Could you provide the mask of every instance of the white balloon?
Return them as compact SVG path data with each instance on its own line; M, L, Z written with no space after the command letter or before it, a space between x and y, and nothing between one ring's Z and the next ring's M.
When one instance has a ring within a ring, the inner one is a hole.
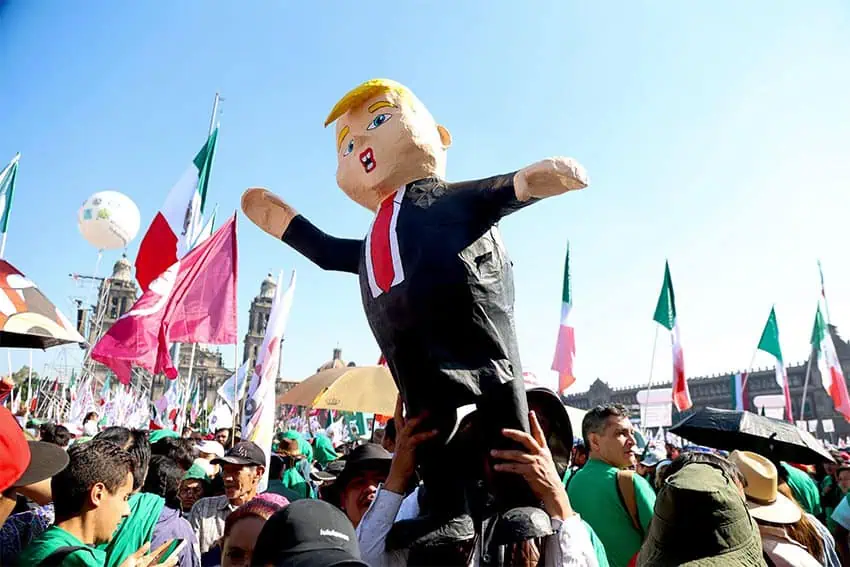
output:
M119 249L124 248L138 233L140 226L140 214L136 205L130 198L123 194L115 191L103 191L94 194L84 202L78 213L78 223L79 229L85 239L99 250Z

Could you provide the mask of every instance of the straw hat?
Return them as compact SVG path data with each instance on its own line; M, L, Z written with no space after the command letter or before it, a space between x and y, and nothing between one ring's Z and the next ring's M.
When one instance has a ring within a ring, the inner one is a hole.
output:
M747 482L745 492L747 499L747 505L752 516L758 520L779 524L792 524L797 522L801 519L802 513L800 507L790 499L777 491L778 475L776 467L770 460L763 456L753 452L736 450L730 455L729 460L737 465Z

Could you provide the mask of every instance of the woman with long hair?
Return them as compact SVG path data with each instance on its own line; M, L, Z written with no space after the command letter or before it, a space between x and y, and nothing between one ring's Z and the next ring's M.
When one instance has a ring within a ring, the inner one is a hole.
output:
M267 519L290 503L284 496L270 493L263 493L234 510L226 519L221 545L222 550L221 567L240 567L250 565L253 553L259 534Z

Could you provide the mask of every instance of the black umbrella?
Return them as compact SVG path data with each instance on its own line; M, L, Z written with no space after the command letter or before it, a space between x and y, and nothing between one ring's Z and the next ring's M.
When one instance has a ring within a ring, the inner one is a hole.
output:
M825 461L835 462L822 443L809 434L790 423L748 412L705 407L698 410L671 428L670 432L697 444L724 450L745 450L754 452L773 459L802 464L814 464Z

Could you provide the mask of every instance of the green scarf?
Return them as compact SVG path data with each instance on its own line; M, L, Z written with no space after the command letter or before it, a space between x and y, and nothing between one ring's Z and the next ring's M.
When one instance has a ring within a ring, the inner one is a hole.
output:
M309 463L312 463L313 459L313 449L309 442L307 442L301 434L294 430L288 430L281 436L285 439L292 439L298 442L300 453L306 458Z
M803 509L808 513L817 516L821 515L822 510L821 507L820 495L817 484L808 474L783 462L781 465L787 473L787 483L794 497Z
M334 449L331 441L325 434L318 434L315 438L315 458L317 463L323 468L327 466L327 464L339 458L339 456Z
M136 552L142 545L151 541L155 526L165 505L164 498L151 493L136 493L129 499L130 515L123 520L113 535L112 540L107 544L103 544L97 548L107 551L107 559L103 567L116 567L120 565L132 554Z

